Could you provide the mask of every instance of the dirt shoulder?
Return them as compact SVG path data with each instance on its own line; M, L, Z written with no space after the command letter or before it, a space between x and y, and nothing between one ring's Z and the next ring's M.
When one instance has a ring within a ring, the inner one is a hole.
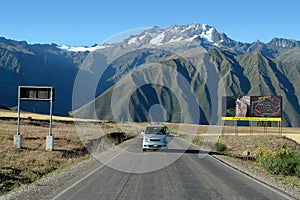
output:
M284 135L288 138L290 138L290 139L295 141L300 144L300 132L298 133L288 134Z

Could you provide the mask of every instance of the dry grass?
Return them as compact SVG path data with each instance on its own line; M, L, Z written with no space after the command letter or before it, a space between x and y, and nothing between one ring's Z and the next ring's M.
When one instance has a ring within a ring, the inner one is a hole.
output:
M23 184L31 183L44 176L61 171L91 156L84 144L95 140L97 143L101 137L101 142L105 142L105 148L108 148L120 142L120 138L110 137L109 133L122 133L117 135L117 137L127 135L124 140L137 134L138 130L134 124L124 124L117 126L111 122L99 122L83 120L77 123L76 128L72 118L65 118L61 121L54 117L52 132L54 136L54 151L46 151L46 137L49 133L49 122L44 115L29 114L21 120L22 149L14 149L13 142L13 138L17 131L17 121L14 116L11 118L6 116L5 119L0 120L0 144L1 148L0 153L0 195L5 193ZM77 134L80 129L84 130L86 134ZM98 130L100 126L102 131ZM123 134L124 130L127 132ZM25 119L29 117L31 119Z
M0 174L1 178L0 187L0 194L8 191L21 184L30 183L47 174L55 170L64 168L77 162L84 158L88 155L79 138L75 131L74 127L71 124L53 123L53 132L55 135L55 150L51 152L45 150L45 145L46 137L49 133L49 123L37 121L21 120L22 149L14 149L13 144L13 137L17 132L17 124L16 120L0 120L0 144L1 148L0 153Z
M199 135L204 136L218 136L223 135L246 136L254 135L261 136L283 136L287 138L291 139L299 143L300 145L300 128L297 128L283 127L281 131L278 127L266 127L268 128L260 127L253 127L251 130L250 127L242 126L223 126L225 127L219 126L197 125L174 124L168 123L167 122L167 126L175 133L179 135L186 135L191 132L195 134L192 135L194 137ZM191 137L191 134L189 134L190 136ZM181 129L182 131L179 130Z

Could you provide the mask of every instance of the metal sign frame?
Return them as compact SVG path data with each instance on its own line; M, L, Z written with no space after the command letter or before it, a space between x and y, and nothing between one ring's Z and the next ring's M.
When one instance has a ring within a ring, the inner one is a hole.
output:
M18 89L18 120L17 135L20 135L20 105L22 100L31 101L50 101L50 123L49 136L52 136L52 111L53 107L54 95L55 92L54 87L44 86L19 86Z
M32 100L39 101L37 100L44 101L51 101L51 98L53 102L54 100L54 87L36 86L19 86L19 98L22 100Z

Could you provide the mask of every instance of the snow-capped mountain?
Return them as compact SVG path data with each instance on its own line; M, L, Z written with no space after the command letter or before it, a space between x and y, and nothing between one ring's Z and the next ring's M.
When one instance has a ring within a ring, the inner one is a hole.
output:
M298 41L279 38L274 38L268 43L263 43L257 40L250 44L248 43L244 43L230 39L225 33L218 32L215 27L205 24L193 23L195 24L183 25L173 25L167 28L161 28L157 26L146 30L139 34L131 36L118 43L104 44L100 44L89 47L72 47L65 45L60 46L57 48L73 52L91 52L100 50L105 51L112 48L122 49L126 51L138 48L153 48L157 47L159 48L171 46L177 48L189 48L190 43L206 49L216 49L227 50L237 54L261 52L267 55L273 56L284 48L291 48L300 47L300 42Z
M195 24L197 23L183 26L177 25L170 26L169 28L162 28L155 26L152 28L144 31L140 34L131 36L123 41L119 43L109 45L105 44L101 44L91 47L72 47L65 45L59 46L60 49L76 52L81 51L93 51L122 44L123 46L142 47L149 47L167 45L173 45L177 43L197 41L201 45L206 45L218 47L221 47L229 43L234 42L223 33L219 33L214 27L204 24Z
M224 35L218 33L214 27L204 24L191 24L184 26L174 25L170 27L165 29L157 27L153 27L152 29L146 30L139 35L133 36L126 40L127 44L134 44L138 46L148 44L156 46L165 45L182 41L186 41L188 42L196 40L200 41L200 40L204 43L216 46L219 46L224 40Z

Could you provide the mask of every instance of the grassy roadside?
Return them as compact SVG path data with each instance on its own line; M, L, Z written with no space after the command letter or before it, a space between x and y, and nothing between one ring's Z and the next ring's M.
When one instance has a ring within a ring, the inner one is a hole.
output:
M17 122L15 118L0 119L0 144L1 148L0 153L0 196L22 185L31 183L45 176L48 176L54 173L58 173L91 156L89 150L94 150L101 151L119 144L123 141L135 136L138 132L133 124L123 124L124 127L117 126L112 122L97 122L93 121L86 122L83 120L75 127L73 120L64 118L62 121L57 119L53 121L54 151L45 151L46 136L49 134L49 122L45 120L43 115L37 115L37 119L34 115L30 115L29 118L21 119L22 149L14 149L13 144L13 137L17 131ZM79 136L78 131L83 126L89 134ZM99 143L100 140L102 147L96 146L97 149L89 144ZM90 148L88 151L86 145L87 142ZM103 130L99 134L99 126Z

